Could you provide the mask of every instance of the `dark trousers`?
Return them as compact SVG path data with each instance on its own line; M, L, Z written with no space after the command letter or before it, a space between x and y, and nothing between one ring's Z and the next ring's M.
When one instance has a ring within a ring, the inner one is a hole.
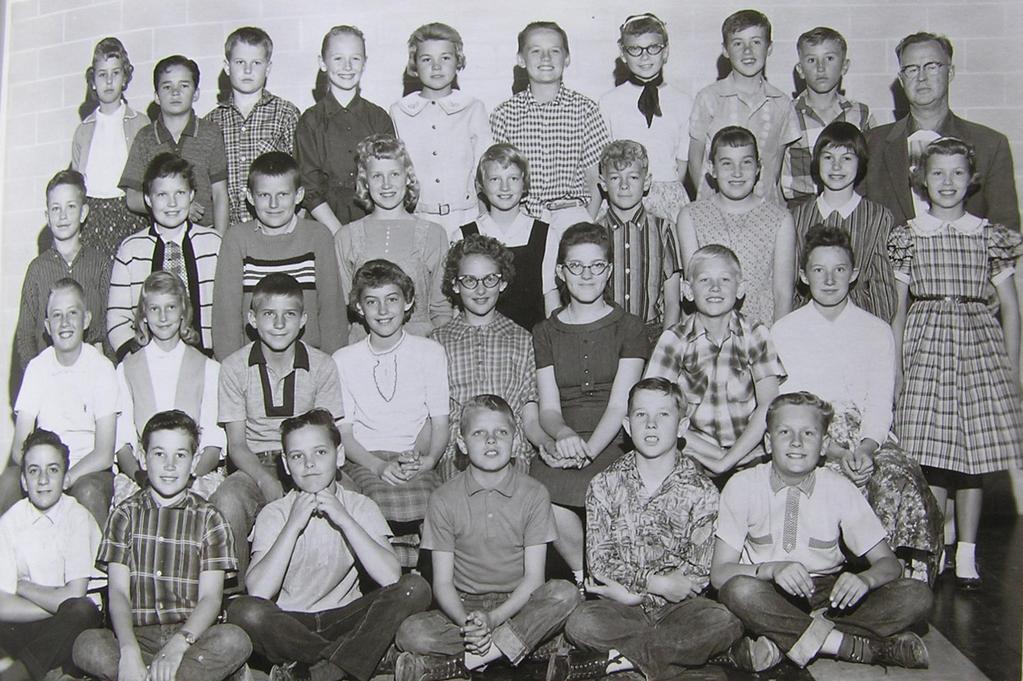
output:
M797 665L804 666L815 657L832 629L877 640L905 630L928 617L932 602L932 592L926 583L906 578L897 579L870 592L853 607L842 610L828 608L830 592L839 575L814 576L814 593L810 599L792 597L774 583L743 575L731 578L720 590L719 598L743 623L753 635L765 635L775 642Z
M515 666L531 652L561 631L564 624L580 601L578 590L573 584L563 580L551 580L534 590L525 605L512 617L492 631L492 642ZM400 650L420 654L440 656L461 655L465 650L459 624L452 621L442 610L432 610L407 619L398 632L396 644ZM491 611L508 599L510 593L459 594L466 613L473 610Z
M312 613L282 611L273 601L255 597L242 597L233 602L227 611L227 620L245 630L252 642L253 649L274 664L295 661L311 666L322 659L330 661L349 675L363 681L370 678L389 647L401 622L411 615L426 609L430 605L431 591L426 581L419 576L408 574L394 584L371 592L340 608Z
M576 646L600 653L615 649L642 671L648 681L665 681L680 678L686 668L703 666L710 657L727 650L742 634L742 623L722 605L703 597L694 597L679 602L648 610L639 605L631 606L608 600L589 601L579 606L568 620L565 630L567 638Z
M51 617L32 622L0 623L0 647L25 665L33 679L40 680L52 669L63 667L70 672L73 646L77 637L85 630L101 626L101 616L94 602L87 597L66 599Z

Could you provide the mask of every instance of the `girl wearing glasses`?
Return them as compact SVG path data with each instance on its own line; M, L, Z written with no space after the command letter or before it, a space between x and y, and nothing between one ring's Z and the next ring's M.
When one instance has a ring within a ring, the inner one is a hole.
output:
M737 255L748 287L740 312L751 322L759 322L769 326L792 309L795 282L795 230L792 215L783 207L756 195L754 189L760 175L761 167L756 138L748 129L737 126L727 126L716 133L711 141L709 178L716 187L716 192L710 198L698 200L684 207L679 214L677 228L681 244L684 275L688 277L690 260L697 249L710 244L725 245Z
M605 228L589 223L578 223L566 230L559 245L557 272L568 304L536 326L533 332L541 426L554 442L553 452L542 450L532 465L531 474L546 485L550 493L559 535L554 545L581 584L583 564L583 525L580 519L590 478L611 465L622 454L621 425L626 414L628 390L639 380L649 349L643 320L608 302L607 285L611 272L611 245Z
M641 143L649 152L653 182L644 203L646 210L658 217L674 221L679 211L689 200L683 185L687 164L689 140L689 120L693 102L688 95L664 80L663 70L669 54L666 24L653 14L643 14L630 17L620 26L620 59L616 62L615 75L616 87L600 98L599 107L609 126L612 140L628 139Z
M538 447L553 452L556 444L540 426L534 354L531 334L499 312L499 300L507 297L517 276L512 251L496 239L474 233L452 245L445 263L444 292L461 311L460 315L444 326L434 331L431 337L443 347L447 357L450 400L450 437L448 447L438 467L443 480L447 480L460 470L464 470L468 461L465 455L460 455L456 446L463 404L481 394L498 395L510 405L515 415L515 430L512 454L513 466L521 472L526 473Z
M474 221L461 227L457 238L480 234L497 239L511 250L517 277L506 283L509 292L499 298L497 310L528 331L560 305L560 298L555 281L554 271L559 233L548 224L527 214L522 205L523 197L529 192L530 180L527 158L514 146L504 142L489 147L480 158L476 178L476 189L479 196L486 204L487 210Z
M352 301L352 282L356 271L365 263L374 259L385 259L396 264L413 279L416 292L415 306L405 328L408 333L423 336L452 319L452 310L441 290L444 260L448 245L448 237L442 226L411 214L418 202L420 186L405 144L391 135L377 134L365 138L356 148L356 200L371 213L367 216L342 226L335 236L335 247L340 267L342 291L346 300ZM348 341L353 343L367 336L362 324L352 324Z

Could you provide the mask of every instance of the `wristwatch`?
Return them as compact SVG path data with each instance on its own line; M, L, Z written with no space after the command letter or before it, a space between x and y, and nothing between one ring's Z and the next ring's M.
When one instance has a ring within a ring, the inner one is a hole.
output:
M193 645L197 642L197 637L192 633L184 629L180 629L178 632L184 639L189 646Z

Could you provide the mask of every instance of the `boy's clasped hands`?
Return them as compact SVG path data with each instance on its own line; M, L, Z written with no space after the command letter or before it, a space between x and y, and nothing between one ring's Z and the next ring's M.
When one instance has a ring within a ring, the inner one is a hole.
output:
M287 523L295 530L304 529L313 515L326 518L338 526L351 520L351 516L341 501L336 495L326 489L316 493L299 492L289 514Z
M552 468L570 469L575 468L582 468L588 465L594 458L586 440L574 433L557 438L553 448L543 446L539 447L539 455L546 464Z

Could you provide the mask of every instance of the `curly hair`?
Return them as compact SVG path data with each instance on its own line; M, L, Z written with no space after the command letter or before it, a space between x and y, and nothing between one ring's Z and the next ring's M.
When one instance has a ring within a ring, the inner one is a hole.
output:
M134 70L126 49L122 42L117 37L105 37L98 42L94 49L92 60L86 71L86 80L91 86L94 80L96 63L102 60L115 58L120 60L124 78L124 89L130 84Z
M358 307L363 293L366 289L382 287L386 285L394 285L401 291L407 303L412 301L413 305L405 314L404 319L405 323L409 320L414 310L415 294L415 284L399 265L385 259L373 259L360 266L353 277L349 306L350 310L359 317L363 316Z
M510 249L496 239L479 234L472 234L454 243L450 248L445 259L442 292L455 306L459 306L460 296L454 289L462 260L467 256L476 255L488 258L496 264L504 282L509 283L513 280L515 274L514 257Z
M357 175L355 197L358 203L371 212L374 205L369 191L368 176L368 163L369 159L386 160L399 160L403 163L406 174L406 184L403 205L410 212L414 211L420 195L420 184L414 170L413 163L405 145L400 139L388 134L374 134L363 139L357 146L356 155Z
M134 315L135 340L141 346L147 345L150 341L152 336L147 324L145 312L148 297L159 294L169 294L177 297L181 312L181 319L179 333L181 340L189 345L198 346L200 339L199 334L192 325L193 311L191 302L184 283L176 274L161 270L150 274L143 283Z

